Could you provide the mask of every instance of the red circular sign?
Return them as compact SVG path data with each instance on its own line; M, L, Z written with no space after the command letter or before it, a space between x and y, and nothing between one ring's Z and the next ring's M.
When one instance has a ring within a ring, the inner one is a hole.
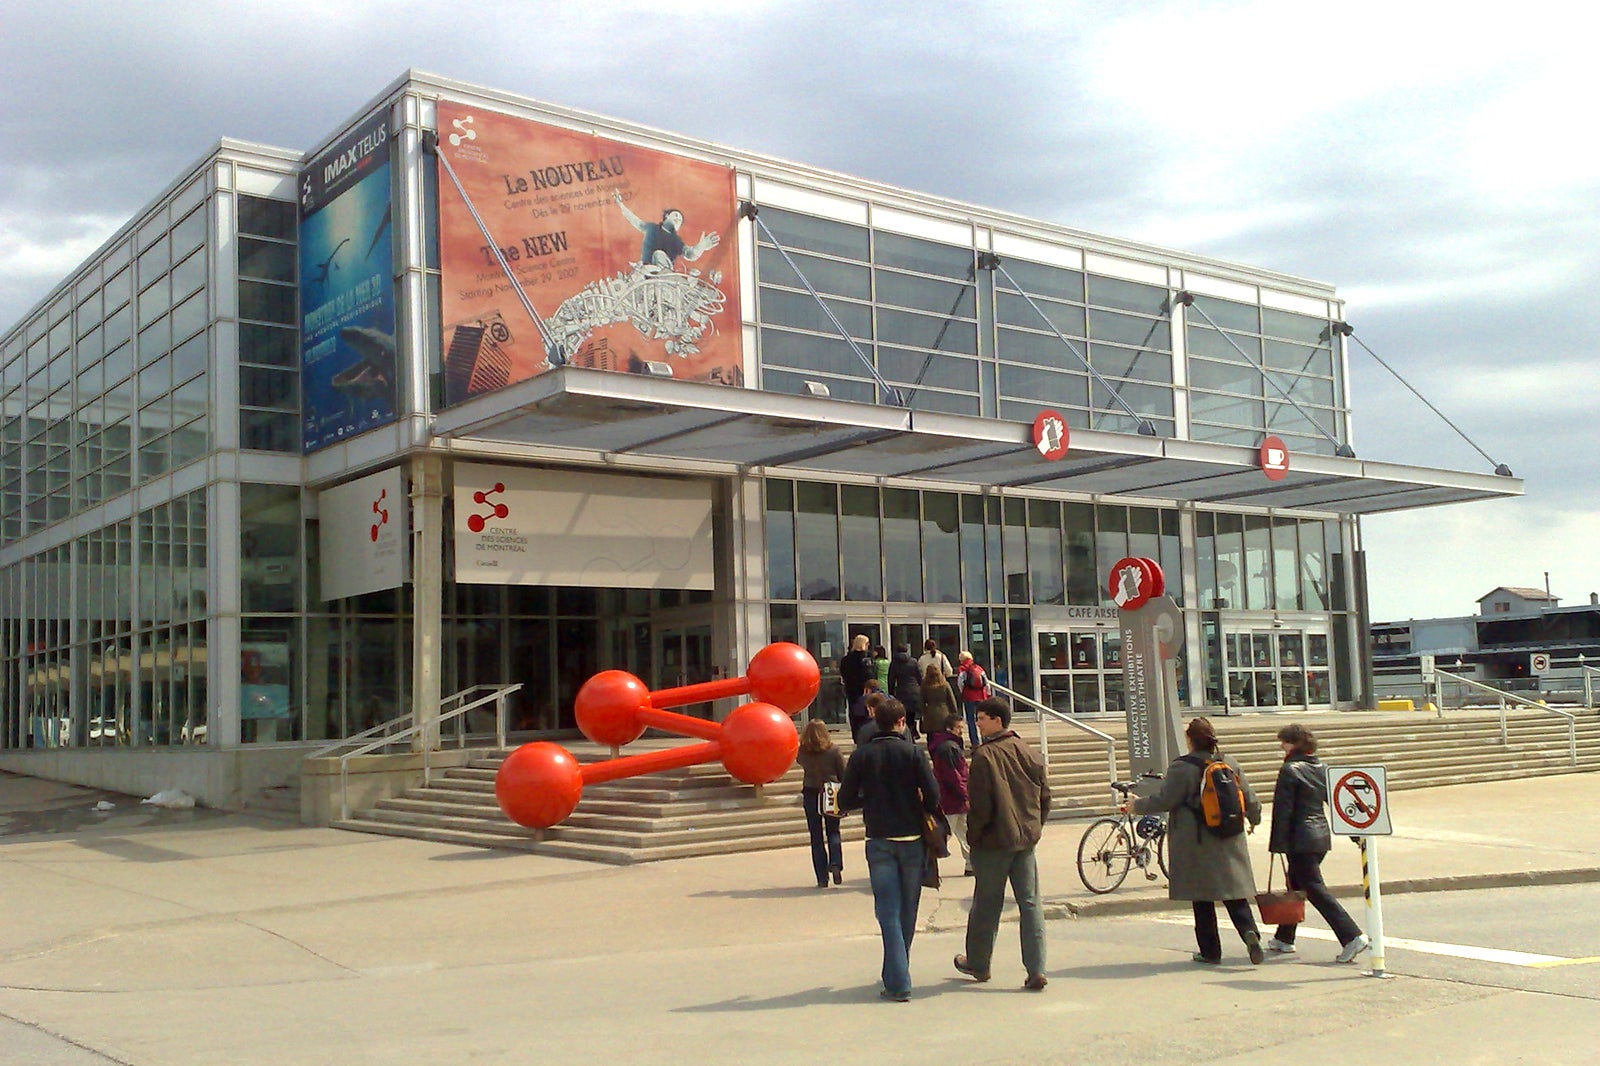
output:
M1369 828L1377 822L1381 808L1381 799L1376 784L1368 774L1353 770L1340 778L1333 791L1332 802L1339 817L1352 827L1358 829Z
M1044 459L1051 461L1059 460L1067 454L1069 445L1070 431L1065 418L1055 410L1042 410L1035 418L1032 429L1032 438L1035 446Z
M1138 557L1126 557L1113 564L1108 577L1107 591L1117 606L1124 610L1136 610L1144 605L1152 598L1164 594L1164 576L1158 564L1148 558Z
M1280 437L1269 435L1262 442L1259 448L1259 466L1269 480L1278 481L1285 477L1290 467L1289 450Z

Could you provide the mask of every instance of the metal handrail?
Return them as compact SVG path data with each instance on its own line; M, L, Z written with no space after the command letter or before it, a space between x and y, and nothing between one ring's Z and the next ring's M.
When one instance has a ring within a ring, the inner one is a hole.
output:
M400 740L408 739L430 725L441 725L447 721L458 719L469 711L492 702L496 704L496 739L498 747L502 749L506 746L506 712L508 695L523 688L521 682L493 688L486 695L441 713L439 717L427 723L413 724L398 732L372 740L340 756L340 798L341 820L349 819L348 787L348 770L350 760ZM431 754L434 746L425 744L422 748L424 785L431 783ZM446 698L445 702L462 697L466 694L489 686L476 686ZM464 734L457 728L458 745L464 747Z
M1594 710L1594 675L1600 675L1600 668L1593 667L1579 662L1584 685L1584 703L1585 709Z
M1058 709L1050 707L1005 686L991 680L990 684L994 690L1035 710L1039 718L1039 742L1046 772L1048 773L1050 761L1047 724L1048 718L1053 718L1101 740L1106 744L1108 763L1108 783L1119 781L1115 740L1111 735L1095 728Z
M1466 677L1435 669L1425 674L1436 687L1443 681L1455 683L1469 689L1475 689L1494 695L1497 699L1500 715L1500 742L1502 746L1508 745L1507 726L1507 704L1512 703L1555 715L1568 721L1569 758L1571 765L1577 766L1576 733L1576 715ZM1443 717L1443 701L1441 689L1441 696L1436 713L1436 717Z

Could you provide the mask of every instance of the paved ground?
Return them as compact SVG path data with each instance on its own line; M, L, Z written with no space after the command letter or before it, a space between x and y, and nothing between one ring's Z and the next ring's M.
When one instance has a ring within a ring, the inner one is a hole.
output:
M1151 938L1148 925L1165 906L1164 887L1130 883L1108 897L1089 897L1075 875L1079 823L1052 823L1040 848L1043 888L1051 905L1049 990L1023 994L1013 929L1003 928L992 983L978 987L956 977L947 960L959 949L970 882L955 875L926 900L913 962L914 1002L902 1007L877 1000L878 947L858 844L848 846L846 885L816 890L804 849L619 867L302 827L241 814L154 811L125 798L0 773L0 1061L43 1064L503 1062L540 1054L554 1062L1018 1061L1279 1061L1291 1042L1350 1054L1363 1040L1409 1062L1589 1061L1600 1030L1591 1001L1413 977L1381 982L1327 961L1333 945L1308 939L1299 959L1252 969L1240 958L1203 973L1187 962L1191 935L1182 922ZM1600 773L1405 792L1391 796L1396 835L1378 843L1385 892L1600 881ZM1173 1035L1228 1014L1252 1015L1201 1057ZM1359 885L1358 850L1342 840L1325 867L1333 884ZM1143 923L1140 937L1114 936L1118 922ZM1264 832L1252 838L1264 877ZM1537 1055L1518 1043L1540 1031Z

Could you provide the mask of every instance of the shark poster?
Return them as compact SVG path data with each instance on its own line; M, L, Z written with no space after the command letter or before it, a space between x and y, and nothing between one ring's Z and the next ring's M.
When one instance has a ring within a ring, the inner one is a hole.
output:
M307 453L395 420L398 394L388 121L386 113L362 125L310 163L301 180L299 249L302 374L303 449Z
M445 400L453 404L566 364L623 372L669 369L675 379L743 385L737 238L738 211L733 168L468 106L443 102L439 104L439 219Z

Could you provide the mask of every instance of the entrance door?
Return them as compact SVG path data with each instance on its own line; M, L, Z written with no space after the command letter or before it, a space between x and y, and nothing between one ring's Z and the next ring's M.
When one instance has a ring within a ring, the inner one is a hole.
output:
M713 679L711 628L709 624L679 625L658 628L655 651L655 660L658 666L655 688L660 689L703 683ZM674 709L681 713L708 718L712 716L712 703L705 702Z
M1043 703L1057 710L1077 714L1122 713L1124 709L1120 630L1096 628L1038 629L1035 634Z
M1267 627L1263 626L1224 632L1223 646L1226 662L1227 699L1229 707L1283 708L1326 708L1332 703L1329 677L1329 636L1325 630L1310 628Z

